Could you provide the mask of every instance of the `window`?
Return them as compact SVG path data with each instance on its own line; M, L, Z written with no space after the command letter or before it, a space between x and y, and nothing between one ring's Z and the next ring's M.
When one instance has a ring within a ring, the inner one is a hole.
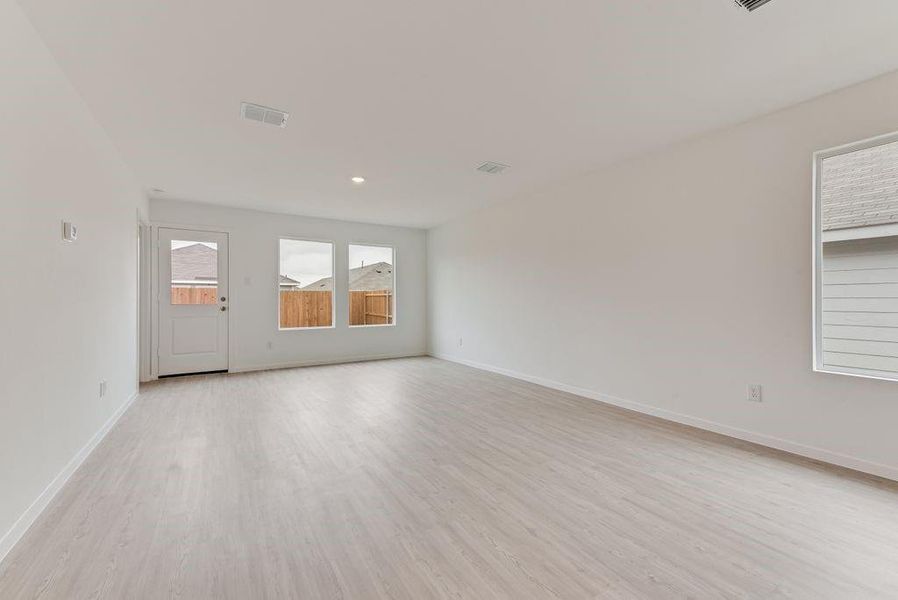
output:
M333 299L334 283L333 272L333 244L326 242L279 239L279 274L278 283L279 305L279 328L286 329L332 327L334 322Z
M364 245L349 245L348 265L349 299L349 326L393 325L394 321L394 252L392 247Z
M218 245L213 242L201 242L182 240L172 240L170 250L171 272L171 304L178 305L217 304L218 267Z
M898 380L898 134L816 153L815 218L815 370Z

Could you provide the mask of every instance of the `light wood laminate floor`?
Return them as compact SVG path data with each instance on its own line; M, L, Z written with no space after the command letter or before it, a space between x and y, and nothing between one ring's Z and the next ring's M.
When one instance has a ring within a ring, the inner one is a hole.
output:
M222 598L383 599L794 598L847 600L898 597L898 485L617 409L587 399L434 359L422 358L164 381L144 388L139 398L0 567L0 598L218 599Z

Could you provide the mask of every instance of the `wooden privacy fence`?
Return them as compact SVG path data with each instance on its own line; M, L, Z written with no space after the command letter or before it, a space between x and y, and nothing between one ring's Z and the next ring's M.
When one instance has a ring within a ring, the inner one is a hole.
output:
M332 305L332 291L304 291L298 290L296 291L280 291L280 326L284 328L307 327L328 327L332 325L333 312Z
M179 286L171 286L171 303L175 305L208 304L216 304L217 300L217 287L201 287Z
M333 300L331 291L297 291L280 291L280 327L285 328L310 327L328 327L332 325ZM393 322L393 302L391 290L378 290L374 291L353 291L349 292L350 308L350 325L366 325L389 324Z
M329 327L333 324L332 291L280 291L280 326L284 328L307 327ZM393 323L393 302L391 290L377 290L373 291L350 291L350 326L388 324ZM180 305L217 304L217 287L195 287L173 286L171 290L171 303Z
M393 320L393 311L392 290L378 290L374 291L350 291L350 325L364 325L391 324Z

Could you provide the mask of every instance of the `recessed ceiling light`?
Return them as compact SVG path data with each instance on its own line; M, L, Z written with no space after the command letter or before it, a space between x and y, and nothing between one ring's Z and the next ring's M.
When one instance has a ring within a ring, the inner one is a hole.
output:
M355 184L361 184L365 182L366 181L364 177L359 176L355 176L351 178L351 181Z

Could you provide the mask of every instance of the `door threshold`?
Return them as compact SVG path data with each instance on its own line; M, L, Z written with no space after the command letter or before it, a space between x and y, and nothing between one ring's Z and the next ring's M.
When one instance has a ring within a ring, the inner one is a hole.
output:
M197 372L181 373L165 375L161 375L157 378L162 379L195 376L217 374L225 374L229 372L226 368L223 370L217 370Z

